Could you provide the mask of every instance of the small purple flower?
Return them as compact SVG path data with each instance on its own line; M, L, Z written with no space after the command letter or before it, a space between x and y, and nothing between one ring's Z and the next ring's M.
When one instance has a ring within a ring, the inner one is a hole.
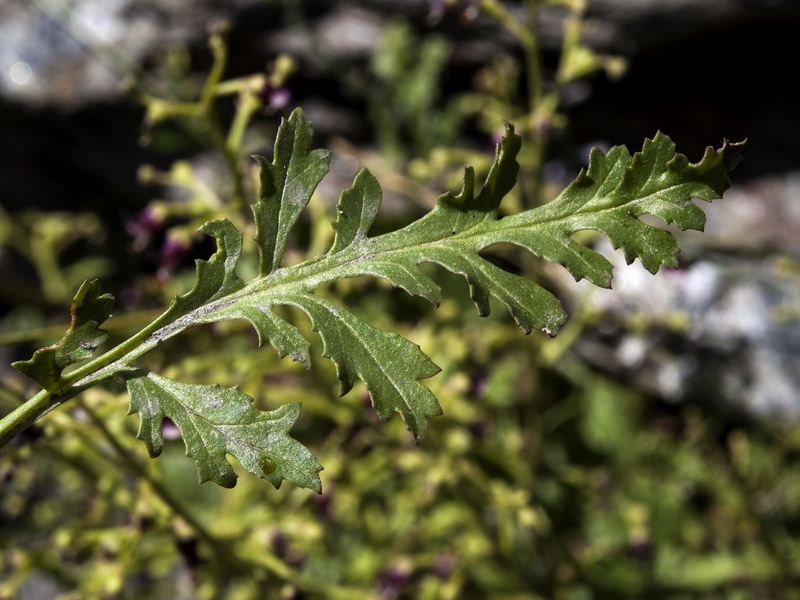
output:
M396 563L378 575L378 588L380 591L380 598L383 600L394 600L400 596L403 589L410 578L411 574L410 568L406 565L401 563Z
M489 379L487 371L479 366L475 366L471 371L469 379L470 385L467 393L470 398L481 398L485 393L489 383Z
M274 88L268 82L261 91L259 95L265 107L270 110L279 110L290 104L293 96L291 90L287 87L282 87Z
M478 16L480 0L429 0L429 9L428 20L429 24L434 25L438 23L443 18L446 13L451 12L459 14L462 22L467 23L472 21Z
M165 440L173 440L180 439L181 435L179 430L175 423L169 418L165 417L162 422L162 435Z
M162 283L183 264L188 254L189 248L184 241L173 236L167 236L161 248L159 255L159 267L156 276L156 280L160 283Z
M163 223L158 219L151 209L146 208L133 219L125 222L125 230L133 239L133 252L141 252L149 244L153 236L159 232L163 227Z
M449 554L440 554L432 566L432 573L441 579L446 579L453 573L455 566L455 562L453 556Z
M495 148L500 144L501 144L504 137L506 133L505 129L497 129L493 134L491 140L491 147L487 149L487 153L494 154L495 152Z

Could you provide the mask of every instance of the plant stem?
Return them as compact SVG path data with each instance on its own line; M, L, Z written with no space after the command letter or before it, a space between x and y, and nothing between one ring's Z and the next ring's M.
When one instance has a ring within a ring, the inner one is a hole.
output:
M366 252L364 244L372 245L379 238L374 238L352 245L345 251L318 257L293 266L280 269L268 276L257 278L237 291L207 303L201 307L179 316L170 308L138 333L104 354L64 376L50 390L43 390L0 421L0 447L9 442L13 437L52 409L86 389L104 380L131 369L131 362L163 341L174 336L193 324L212 322L219 319L209 318L214 312L240 300L269 290L277 297L307 292L331 281L370 273L368 266L372 260L391 259L394 255L403 254L421 246L444 246L487 234L482 231L473 234L469 232L443 239L421 239L417 243L409 245L407 237L411 229L407 228L382 235L383 244L379 252ZM291 299L275 303L293 305ZM527 223L515 227L528 227Z
M0 420L0 448L48 412L81 392L114 375L116 371L107 367L127 355L132 359L152 348L156 343L152 339L147 343L150 336L164 325L169 316L166 312L135 335L106 353L62 378L59 384L49 390L43 389L22 405ZM172 333L173 335L183 328L176 328Z
M480 7L482 11L496 19L515 37L522 47L525 58L527 85L531 115L541 103L542 93L541 61L538 37L538 10L539 0L525 0L527 24L524 24L501 3L497 0L482 0Z
M539 0L526 0L527 36L521 41L525 54L525 58L529 100L529 106L532 116L541 108L543 92L541 51L539 41L539 21L538 17L539 5Z
M263 77L259 77L249 81L242 82L242 87L239 96L235 114L226 139L226 151L234 157L241 151L243 137L247 127L252 117L261 107L262 103L257 94L256 88L264 85Z
M214 145L223 157L230 176L233 189L231 195L230 202L234 210L241 213L245 212L246 204L242 174L238 162L238 146L232 148L226 139L214 109L214 103L217 87L222 78L227 60L227 49L224 38L219 34L215 34L210 37L209 44L213 58L212 67L204 84L199 103L199 109L206 122Z
M172 510L175 515L187 523L208 546L212 552L217 563L228 570L252 577L252 572L260 567L265 569L281 579L307 592L319 593L335 598L366 598L367 594L363 590L351 588L339 588L317 578L303 575L263 547L259 551L257 559L249 557L243 558L232 550L234 545L230 540L216 536L179 501L162 481L150 473L131 452L120 443L114 433L109 430L105 422L82 400L77 401L119 457L136 476L147 483L157 496Z
M207 543L218 560L233 567L229 553L221 552L225 545L219 540L193 515L175 498L166 486L158 479L152 476L149 470L142 466L138 460L119 442L117 438L108 428L103 420L85 403L80 399L76 401L89 417L115 452L133 473L146 482L156 494L171 510L191 527L203 541Z
M67 396L58 395L49 390L42 390L23 404L5 416L0 421L0 449L4 446L37 420L56 407L83 389Z
M222 36L218 33L211 36L209 40L209 47L212 53L213 60L211 68L202 88L199 103L203 112L209 112L213 104L216 93L216 89L223 76L227 60L227 50L225 42Z

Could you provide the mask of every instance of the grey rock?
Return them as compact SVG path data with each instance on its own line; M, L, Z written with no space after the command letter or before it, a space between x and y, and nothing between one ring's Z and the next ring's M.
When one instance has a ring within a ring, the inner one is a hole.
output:
M707 240L701 252L685 238L681 245L690 247L687 254L704 256L676 271L663 268L654 278L637 263L626 265L623 258L604 243L602 252L614 261L615 273L612 292L579 283L583 302L588 302L607 315L605 325L576 343L576 352L587 362L636 384L647 392L671 401L698 400L720 406L734 406L764 414L800 414L800 299L800 285L796 282L800 266L787 257L788 247L777 253L770 249L780 245L780 238L769 239L768 229L761 226L770 211L765 211L761 219L753 217L760 209L757 195L748 195L745 188L733 188L729 197L715 202L707 237L716 234L724 241ZM737 203L746 201L750 208L749 234L727 239L727 229L737 232ZM633 333L623 325L630 314L649 323L644 334L640 328ZM785 225L796 239L800 230L800 220ZM723 208L730 201L729 212Z
M55 106L72 109L91 103L119 100L122 95L122 84L147 58L162 49L179 44L186 44L206 35L207 28L214 19L233 18L237 12L257 4L257 0L237 0L230 2L215 0L159 0L148 2L140 0L4 0L0 4L0 95L17 102L41 106Z

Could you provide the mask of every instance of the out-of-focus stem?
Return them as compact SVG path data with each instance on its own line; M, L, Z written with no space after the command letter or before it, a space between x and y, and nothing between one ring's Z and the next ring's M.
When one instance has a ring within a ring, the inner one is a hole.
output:
M254 87L260 84L264 86L263 78L260 77L251 81L242 82L242 88L240 92L235 115L227 136L226 145L226 151L233 156L237 156L241 151L243 136L250 121L257 111L261 109L262 103Z
M527 194L528 198L525 208L541 204L543 175L544 152L547 140L545 130L541 125L548 120L550 103L544 101L541 54L538 33L538 15L540 0L525 0L525 22L516 17L498 0L482 0L480 7L482 11L496 19L517 39L523 49L528 98L528 122L525 128L531 141L527 165L533 185Z

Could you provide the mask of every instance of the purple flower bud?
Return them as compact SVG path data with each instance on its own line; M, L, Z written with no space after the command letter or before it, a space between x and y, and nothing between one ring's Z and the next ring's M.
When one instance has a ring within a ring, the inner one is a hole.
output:
M444 0L430 0L429 7L428 22L431 24L436 24L442 19L448 8L448 3Z
M285 107L291 103L293 95L288 87L273 88L268 82L261 91L260 94L261 99L265 107L271 110L279 110Z
M173 440L180 439L181 435L179 429L171 419L165 417L162 422L162 435L165 440Z
M453 571L455 566L453 556L448 554L440 554L437 558L432 567L433 574L442 579L445 579L449 577Z
M378 588L380 591L380 598L384 600L393 600L400 597L402 589L409 580L411 573L407 565L396 563L381 573L378 577Z
M153 236L163 228L163 224L156 216L150 208L146 208L134 218L125 222L125 230L133 239L133 252L141 252L149 244Z
M156 276L156 280L160 283L162 283L183 264L188 254L189 247L182 240L172 236L167 236L161 248L159 255L159 267Z

